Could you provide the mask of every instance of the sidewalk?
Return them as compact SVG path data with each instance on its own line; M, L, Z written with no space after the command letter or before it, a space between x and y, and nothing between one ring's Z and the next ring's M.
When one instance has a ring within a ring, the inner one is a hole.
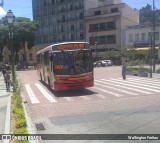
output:
M9 134L10 132L10 114L11 100L11 96L12 92L6 92L6 87L4 81L3 75L0 72L0 134ZM1 143L1 140L0 142Z
M160 74L154 73L152 75L153 78L160 79Z

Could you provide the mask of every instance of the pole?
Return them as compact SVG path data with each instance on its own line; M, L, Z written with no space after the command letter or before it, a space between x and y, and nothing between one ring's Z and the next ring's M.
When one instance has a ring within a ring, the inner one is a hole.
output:
M96 61L97 59L97 41L95 45L96 45Z
M10 38L10 42L11 54L11 58L12 62L11 60L12 68L12 76L13 78L14 68L14 60L13 47L13 40L12 33L11 24L9 24L9 30Z
M153 73L155 73L155 0L153 0Z
M151 43L150 56L150 78L152 78L152 40L153 42L152 37L152 33L151 36Z

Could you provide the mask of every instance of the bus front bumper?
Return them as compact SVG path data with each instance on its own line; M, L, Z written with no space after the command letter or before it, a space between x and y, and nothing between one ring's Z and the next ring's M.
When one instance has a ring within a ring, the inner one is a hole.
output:
M81 89L82 88L93 87L94 85L94 79L88 81L81 83L83 82L71 83L64 83L66 84L62 83L56 83L55 81L54 85L54 89L55 91L68 90Z

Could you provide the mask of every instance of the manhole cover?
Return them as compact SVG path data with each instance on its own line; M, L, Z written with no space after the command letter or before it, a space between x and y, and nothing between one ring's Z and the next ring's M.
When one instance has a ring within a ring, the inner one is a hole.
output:
M35 124L37 131L41 131L45 130L45 128L43 124L44 123L37 123Z

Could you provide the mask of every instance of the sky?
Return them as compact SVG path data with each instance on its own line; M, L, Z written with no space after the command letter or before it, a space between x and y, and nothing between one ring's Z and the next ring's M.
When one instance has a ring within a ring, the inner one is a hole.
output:
M34 19L32 17L32 0L4 0L4 4L3 9L1 6L0 9L0 18L5 15L8 10L11 10L17 18L18 17L26 17L32 19L30 20ZM152 5L153 4L153 0L123 0L121 1L127 4L131 7L133 8L137 8L138 10L142 8L143 7L144 7L148 4ZM155 7L158 9L160 9L160 0L155 0Z

